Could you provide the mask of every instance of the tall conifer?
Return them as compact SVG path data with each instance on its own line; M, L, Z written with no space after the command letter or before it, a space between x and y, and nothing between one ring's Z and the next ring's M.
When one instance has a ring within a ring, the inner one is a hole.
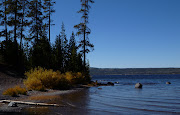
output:
M51 26L52 25L54 25L50 23L52 22L51 16L53 12L54 14L55 10L53 9L53 5L56 3L52 0L44 0L44 8L43 6L45 14L44 18L48 20L48 25L47 23L49 34L49 42L50 40Z
M84 71L86 71L86 53L89 53L90 51L89 47L90 48L93 48L94 46L94 45L90 43L88 36L91 32L90 27L89 29L87 25L89 22L88 23L89 13L89 9L91 8L89 4L90 3L94 3L94 0L80 0L81 4L81 10L78 11L78 13L82 13L82 17L81 18L82 20L80 24L73 26L78 30L77 35L82 35L83 37L83 38L80 42L79 47L83 48L82 49L81 51L83 55L84 61L83 59L84 67Z
M62 48L61 39L61 35L59 34L60 35L56 36L55 44L53 50L53 52L54 56L53 54L54 60L53 66L55 67L52 67L56 70L60 70L62 73L63 69L63 59Z
M62 60L64 71L66 71L67 60L68 56L68 43L67 36L66 36L64 23L62 23L61 30L60 34L61 32L61 44L62 50L63 60Z
M6 41L8 41L8 37L7 26L7 0L1 0L0 3L0 26L4 26L4 30L3 28L0 32L0 37L5 37Z
M69 51L68 56L69 54L68 58L69 56L68 61L68 70L74 72L78 72L77 69L78 69L77 65L78 67L77 60L77 47L74 33L73 31L70 39L69 42Z
M31 0L29 4L29 8L27 9L29 9L27 17L28 16L30 19L30 25L31 23L30 28L30 30L29 30L31 38L30 39L38 40L39 38L44 37L43 30L43 15L42 10L43 8L41 0Z

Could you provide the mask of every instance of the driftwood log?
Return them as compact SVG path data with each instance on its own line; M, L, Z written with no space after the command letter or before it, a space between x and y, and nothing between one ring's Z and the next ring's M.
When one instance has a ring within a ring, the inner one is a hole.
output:
M40 106L52 106L59 107L64 105L53 104L41 103L28 102L20 101L6 100L0 100L0 103L8 103L13 102L19 104L33 105Z

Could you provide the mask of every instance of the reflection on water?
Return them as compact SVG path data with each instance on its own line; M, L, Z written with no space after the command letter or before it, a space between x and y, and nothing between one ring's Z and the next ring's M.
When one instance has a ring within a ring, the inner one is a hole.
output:
M29 107L31 108L26 108L24 111L29 114L32 115L42 115L46 114L47 115L51 113L49 108L47 107Z
M32 111L42 111L39 113L50 114L75 115L101 115L134 114L141 114L145 115L154 114L161 114L165 115L180 114L180 75L165 75L159 76L161 75L145 76L141 75L142 76L97 76L93 77L93 80L97 80L115 82L119 82L113 86L106 86L94 87L87 89L83 89L73 93L61 95L60 97L53 101L59 104L63 104L67 106L63 107L49 107L44 110L39 108L35 109L29 109ZM143 84L143 89L138 89L134 88L135 83L139 82ZM170 81L172 84L167 86L166 81Z
M81 113L85 114L88 113L88 109L87 107L89 103L89 90L87 89L82 89L78 91L73 93L69 94L62 95L60 96L62 100L57 100L57 103L62 102L63 102L66 106L62 108L62 107L58 109L56 108L52 108L52 111L56 111L57 113L70 114L70 113L72 114L73 112L73 115L79 115Z
M54 115L58 114L67 115L71 114L74 115L79 115L80 113L84 114L88 114L88 110L87 107L89 103L89 89L80 89L76 92L74 92L70 94L64 94L59 96L59 98L55 98L48 102L49 103L54 103L62 105L62 104L66 106L62 107L33 107L25 109L23 113L26 114L49 115Z

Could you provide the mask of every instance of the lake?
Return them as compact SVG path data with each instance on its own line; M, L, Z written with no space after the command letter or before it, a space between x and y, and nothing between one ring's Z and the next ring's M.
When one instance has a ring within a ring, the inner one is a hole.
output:
M96 81L97 80L101 82L119 82L113 86L108 86L92 87L88 89L84 89L74 93L66 95L62 95L61 98L62 100L72 106L67 107L55 108L54 107L46 109L47 114L60 114L83 115L101 115L136 114L140 114L147 115L151 114L164 115L180 114L180 75L99 75L94 77L93 75L92 80ZM143 84L143 89L138 89L134 88L135 84L139 82ZM38 111L41 109L35 109L30 111ZM167 85L166 82L171 82L172 84ZM58 100L55 102L60 103ZM41 113L45 111L43 109Z

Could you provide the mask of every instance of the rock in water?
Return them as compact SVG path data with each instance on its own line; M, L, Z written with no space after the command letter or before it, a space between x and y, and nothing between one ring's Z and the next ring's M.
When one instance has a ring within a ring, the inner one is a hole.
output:
M110 82L108 82L107 85L115 86L114 85L114 83Z
M17 103L13 102L10 102L8 105L8 107L17 107Z
M166 84L171 84L171 82L166 82Z
M119 84L119 82L114 82L117 84Z
M142 88L143 85L140 83L136 83L135 88Z

